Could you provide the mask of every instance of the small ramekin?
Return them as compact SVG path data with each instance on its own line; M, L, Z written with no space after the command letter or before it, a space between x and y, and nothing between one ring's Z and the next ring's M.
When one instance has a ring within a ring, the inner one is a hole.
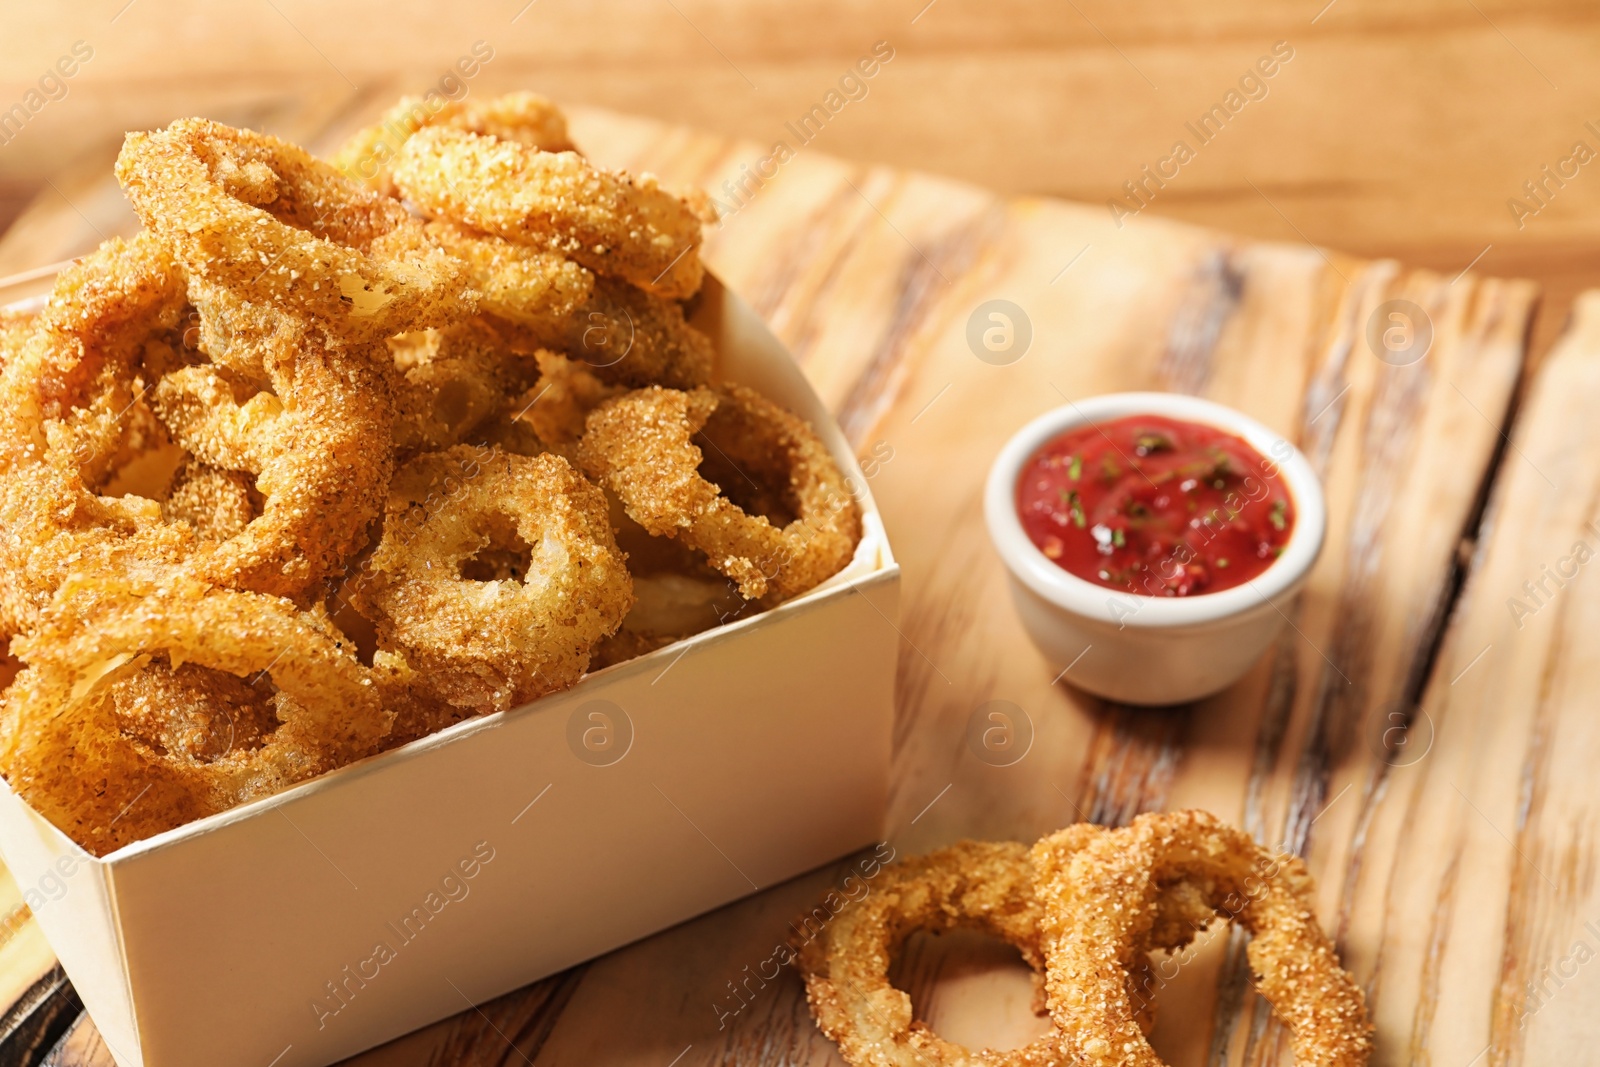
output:
M1326 508L1322 487L1310 463L1293 444L1264 425L1223 405L1183 394L1134 392L1095 396L1051 410L1028 423L1007 442L992 465L985 489L985 518L992 541L1007 569L1016 608L1030 638L1067 682L1096 695L1132 705L1165 705L1194 701L1228 687L1252 667L1287 622L1290 601L1301 588L1320 553L1326 531ZM1052 562L1027 536L1016 509L1016 487L1022 467L1043 444L1074 428L1139 414L1154 414L1212 426L1241 437L1268 460L1284 480L1295 505L1295 523L1282 555L1254 580L1227 590L1186 597L1155 597L1117 591L1076 577Z

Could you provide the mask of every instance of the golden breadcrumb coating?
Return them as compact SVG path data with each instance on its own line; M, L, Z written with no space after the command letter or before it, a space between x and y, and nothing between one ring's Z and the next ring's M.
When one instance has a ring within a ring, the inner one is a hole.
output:
M574 683L587 667L593 646L617 629L632 602L631 581L609 525L604 496L557 455L513 456L491 448L462 445L411 460L393 478L383 538L359 578L346 585L353 600L376 624L381 643L403 655L425 690L452 706L482 713L506 709ZM505 553L488 561L504 567L479 575L472 568L484 551Z
M1027 844L963 841L938 852L900 862L863 883L865 894L848 902L817 930L816 911L791 926L803 934L794 943L812 1011L821 1030L839 1045L842 1057L855 1067L926 1067L930 1064L993 1067L1070 1067L1075 1063L1059 1033L1051 1033L1013 1051L969 1050L947 1041L913 1017L910 996L889 984L888 970L908 934L920 929L941 932L961 927L977 928L1015 945L1038 976L1045 970L1040 933L1046 920L1036 889ZM1172 949L1187 944L1210 916L1209 908L1196 912L1194 896L1176 892L1161 900L1165 941L1139 941L1140 964L1148 968L1148 948ZM1103 832L1097 827L1081 824L1064 832L1062 847L1080 847Z
M1084 845L1065 833L1045 838L1034 846L1050 1012L1079 1064L1157 1067L1161 1064L1138 1025L1128 993L1130 946L1149 936L1164 883L1185 878L1203 890L1206 903L1218 914L1230 916L1253 935L1246 951L1258 988L1290 1033L1297 1064L1342 1067L1366 1064L1372 1048L1362 991L1346 971L1312 911L1310 877L1299 857L1269 853L1247 834L1200 810L1141 815L1129 826L1101 834Z
M652 175L631 176L594 167L575 152L547 152L512 141L444 127L425 127L405 142L393 164L394 180L406 197L427 212L512 241L557 250L599 274L621 278L651 293L675 299L688 298L698 290L705 270L697 253L702 239L701 220L689 204L661 187Z
M9 782L34 808L96 854L278 790L371 751L390 729L391 717L378 704L370 678L323 618L280 598L215 589L191 580L170 579L155 589L117 576L86 574L76 576L44 623L12 643L15 653L29 665L6 692L0 712L0 766ZM190 664L252 682L269 679L279 722L267 742L253 749L240 745L209 761L164 749L119 728L117 683L158 660L169 668Z
M513 141L549 152L573 151L565 116L550 100L530 92L517 92L483 100L472 98L456 102L440 96L405 96L373 124L353 135L331 160L344 174L387 196L399 195L388 166L407 139L424 126L444 126Z
M676 537L703 554L711 566L737 583L745 598L788 598L813 587L847 565L860 535L860 512L834 460L807 424L744 386L730 385L684 392L654 386L634 391L603 404L590 415L577 451L580 467L618 497L630 517L655 536ZM769 499L774 497L793 511L793 520L775 522L741 507L729 494L743 491L742 481L752 482ZM706 456L699 441L733 469L721 488L700 474Z

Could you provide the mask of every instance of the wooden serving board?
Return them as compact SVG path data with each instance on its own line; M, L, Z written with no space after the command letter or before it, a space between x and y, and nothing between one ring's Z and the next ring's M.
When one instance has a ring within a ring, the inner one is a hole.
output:
M1600 738L1584 697L1600 678L1592 637L1600 607L1584 565L1516 619L1506 601L1584 544L1599 548L1600 428L1589 413L1600 394L1600 295L1590 297L1519 405L1534 287L1527 283L1416 271L1299 245L1252 242L1140 215L1118 228L1102 208L1001 196L927 175L845 164L799 145L763 186L730 187L774 149L599 112L578 111L574 135L595 159L706 187L731 211L706 244L708 261L787 341L860 450L905 573L900 672L890 843L904 855L967 837L1027 839L1082 818L1116 825L1145 810L1200 805L1306 857L1319 880L1319 913L1371 998L1381 1063L1494 1064L1566 1060L1595 1045L1600 968L1562 962L1600 945L1590 777ZM1228 693L1192 706L1141 711L1075 692L1023 637L981 522L980 489L994 452L1022 421L1073 398L1135 387L1193 392L1239 407L1296 440L1325 477L1330 513L1328 545L1274 652ZM790 882L428 1028L352 1061L368 1067L432 1064L826 1064L840 1061L811 1022L792 970L734 992L785 937L788 923L844 872L842 864ZM1288 1062L1286 1042L1248 982L1239 934L1213 935L1160 992L1155 1047L1173 1064ZM956 937L912 940L896 970L923 1017L956 1041L1007 1046L1041 1031L1016 954ZM103 162L62 178L0 243L0 269L20 270L71 255L128 221ZM394 94L386 86L344 98L237 117L326 149ZM980 761L965 742L969 716L995 698L1016 703L1033 738L1026 757L1006 768ZM968 339L1001 299L1027 346L998 357ZM90 1022L82 1019L48 1061L65 1067L110 1064ZM1560 969L1524 1026L1527 987ZM39 959L10 968L31 980Z

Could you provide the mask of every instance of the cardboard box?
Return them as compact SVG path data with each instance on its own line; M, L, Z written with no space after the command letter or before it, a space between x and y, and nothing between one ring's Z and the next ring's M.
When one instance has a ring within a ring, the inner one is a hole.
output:
M753 386L812 421L860 492L866 534L846 571L795 601L588 676L573 688L511 712L477 719L265 799L131 845L100 859L90 855L0 786L0 851L121 1067L240 1064L280 1067L327 1064L805 871L882 836L888 794L899 575L864 478L839 430L785 349L745 304L710 280L696 320L717 338L725 376Z

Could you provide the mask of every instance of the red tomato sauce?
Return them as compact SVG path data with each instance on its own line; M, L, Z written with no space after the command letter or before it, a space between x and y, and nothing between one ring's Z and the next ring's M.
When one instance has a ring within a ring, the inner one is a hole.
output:
M1116 590L1155 596L1187 596L1227 590L1260 575L1280 556L1294 529L1295 504L1277 467L1239 437L1214 427L1155 415L1135 415L1072 430L1043 445L1026 463L1017 482L1016 504L1025 532L1047 557L1072 575Z

